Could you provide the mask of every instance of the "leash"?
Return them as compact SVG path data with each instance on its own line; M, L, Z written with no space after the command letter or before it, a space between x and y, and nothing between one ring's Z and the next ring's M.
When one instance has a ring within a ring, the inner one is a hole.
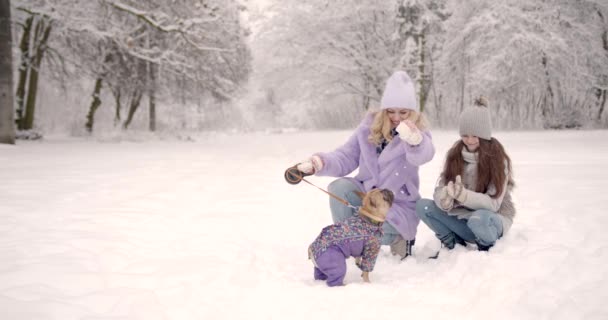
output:
M284 176L285 180L290 184L294 185L300 183L302 180L311 185L322 191L338 201L347 207L356 210L354 211L359 211L360 207L356 207L351 204L346 200L324 189L317 186L304 178L306 176L312 175L312 173L306 174L297 169L297 165L294 165L286 170Z
M346 200L330 192L323 189L303 178L301 180L311 185L324 192L330 196L337 200L344 205L357 211L358 211L360 207L353 206L352 204L351 204Z
M365 213L361 207L354 206L351 204L346 200L334 194L319 187L303 178L300 180L302 180L311 185L324 192L335 199L342 203L344 205L354 210L360 215L361 215L365 216L368 221L377 226L383 225L382 224L382 222L378 222L376 221L372 218L371 217L370 213Z

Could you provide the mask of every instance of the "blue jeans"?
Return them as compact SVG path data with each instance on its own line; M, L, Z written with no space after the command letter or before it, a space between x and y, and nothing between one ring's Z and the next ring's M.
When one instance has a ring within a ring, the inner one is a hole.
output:
M420 218L435 234L440 241L449 248L453 246L458 237L464 241L483 245L489 247L494 245L497 239L501 238L503 231L503 227L502 222L497 213L488 210L482 209L474 211L469 219L460 219L455 216L450 216L444 211L437 207L434 201L429 199L420 199L416 205L416 213Z
M362 199L354 192L357 191L364 192L356 183L348 179L340 178L335 180L328 185L328 191L347 201L352 205L358 207L362 205ZM335 223L343 221L350 217L354 216L357 212L355 210L345 205L332 197L330 197L330 208L333 222ZM398 231L387 222L383 223L383 229L384 235L382 239L382 245L389 245L394 241L395 237L399 235Z

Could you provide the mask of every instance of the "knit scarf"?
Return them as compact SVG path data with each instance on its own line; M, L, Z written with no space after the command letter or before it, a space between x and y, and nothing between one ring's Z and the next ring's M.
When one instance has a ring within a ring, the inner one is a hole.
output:
M463 183L467 189L475 190L476 186L477 177L477 173L478 153L476 152L470 152L463 148L461 154L465 163L465 165L463 169L463 173L462 177Z

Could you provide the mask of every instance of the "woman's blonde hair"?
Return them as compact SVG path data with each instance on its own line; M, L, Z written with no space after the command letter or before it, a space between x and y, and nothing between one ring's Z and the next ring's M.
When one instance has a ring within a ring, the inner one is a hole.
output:
M387 108L382 110L371 112L374 116L371 126L370 130L371 132L368 138L369 141L375 145L380 145L383 139L387 141L391 141L393 137L391 133L391 122L387 112ZM407 120L410 120L415 123L419 130L423 131L429 129L429 122L425 114L412 110L411 109Z

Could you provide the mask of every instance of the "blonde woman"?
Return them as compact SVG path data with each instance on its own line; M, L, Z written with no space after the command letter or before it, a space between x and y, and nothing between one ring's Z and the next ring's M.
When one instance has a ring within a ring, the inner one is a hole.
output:
M332 152L318 153L297 165L298 170L306 174L340 177L327 187L330 192L348 201L354 206L360 206L362 202L356 192L368 192L375 188L388 189L394 193L395 199L383 226L382 245L391 245L391 252L403 259L409 255L414 242L419 221L415 211L416 201L420 199L418 167L432 160L435 151L425 116L419 111L413 82L405 72L397 71L388 79L382 97L380 110L367 115L346 143ZM330 197L330 207L334 223L341 222L356 214L355 210ZM353 177L345 177L359 168L357 175Z

